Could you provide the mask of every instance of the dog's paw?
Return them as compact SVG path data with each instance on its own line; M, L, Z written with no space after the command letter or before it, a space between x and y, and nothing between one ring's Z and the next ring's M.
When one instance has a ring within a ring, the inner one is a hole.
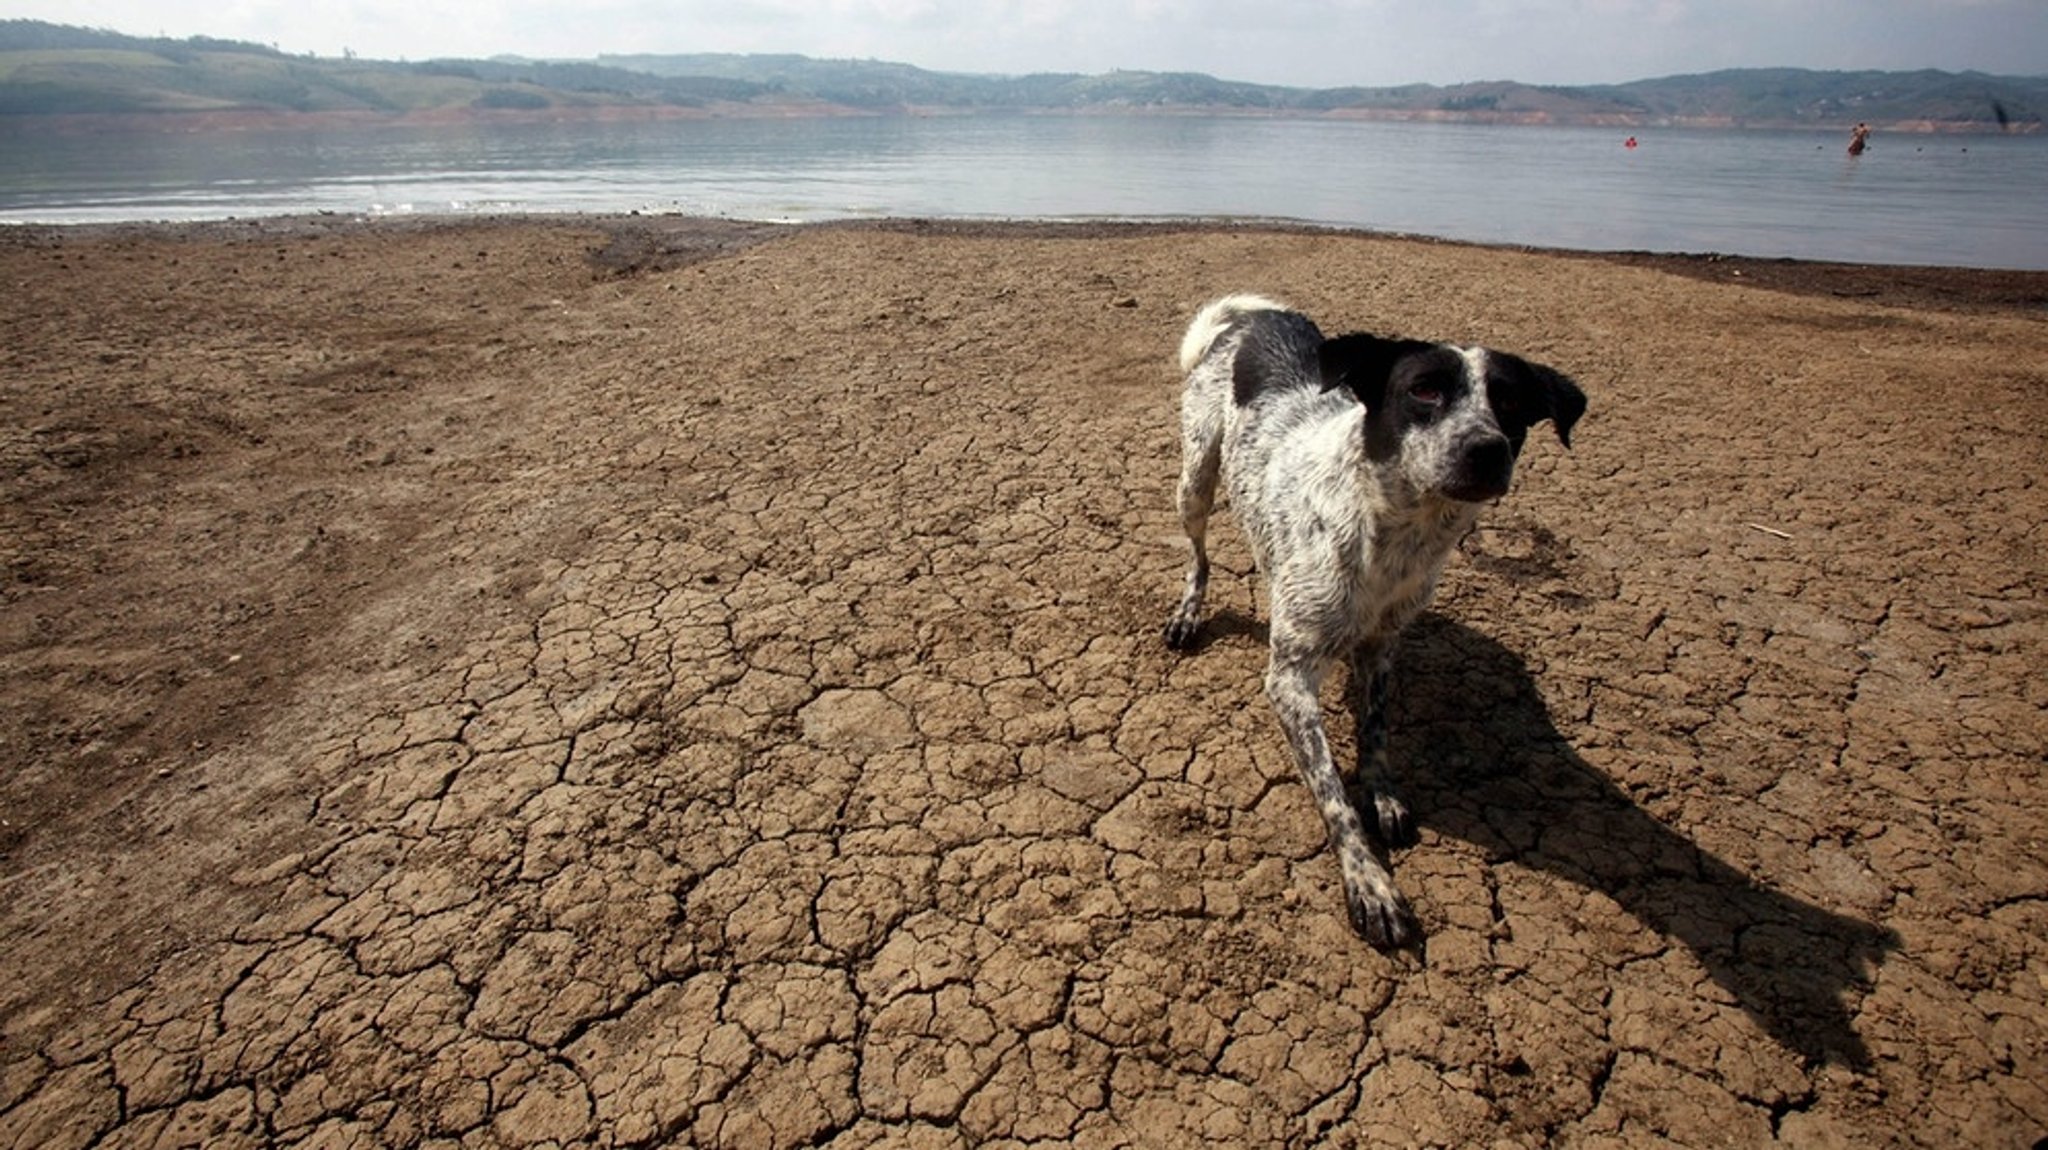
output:
M1200 632L1199 619L1176 614L1164 627L1164 639L1167 646L1175 650L1184 651L1194 648Z
M1390 850L1414 846L1420 840L1411 812L1399 798L1383 791L1374 791L1371 796L1372 809L1381 843Z
M1352 929L1374 948L1382 951L1402 949L1420 941L1421 929L1405 900L1398 895L1386 899L1347 890L1347 906Z

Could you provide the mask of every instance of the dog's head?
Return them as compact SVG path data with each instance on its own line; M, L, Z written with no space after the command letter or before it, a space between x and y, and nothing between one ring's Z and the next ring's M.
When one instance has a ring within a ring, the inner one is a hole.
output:
M1324 341L1318 353L1325 389L1348 388L1366 407L1366 451L1375 464L1391 465L1415 490L1469 503L1491 500L1507 493L1514 464L1530 427L1548 418L1565 447L1588 402L1579 387L1562 373L1503 352L1357 334Z

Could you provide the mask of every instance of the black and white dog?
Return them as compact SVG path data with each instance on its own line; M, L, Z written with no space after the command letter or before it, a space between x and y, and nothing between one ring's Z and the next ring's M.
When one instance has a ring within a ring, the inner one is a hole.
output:
M1492 350L1354 334L1327 340L1308 318L1260 296L1237 295L1215 301L1198 312L1181 344L1183 463L1177 505L1193 551L1184 593L1164 632L1168 645L1185 650L1195 642L1210 568L1205 539L1220 474L1268 587L1271 653L1264 686L1339 856L1352 926L1375 947L1401 947L1420 932L1385 863L1374 853L1329 749L1318 696L1323 673L1333 660L1350 660L1363 782L1371 788L1376 835L1388 847L1412 846L1417 836L1409 811L1385 786L1385 711L1393 649L1400 633L1428 602L1451 550L1475 522L1482 504L1505 494L1528 428L1547 417L1564 445L1587 404L1580 387L1555 370Z

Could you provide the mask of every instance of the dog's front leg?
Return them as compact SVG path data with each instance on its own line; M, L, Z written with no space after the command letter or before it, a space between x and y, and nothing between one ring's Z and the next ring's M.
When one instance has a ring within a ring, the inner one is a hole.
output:
M1164 630L1165 643L1178 651L1193 648L1199 634L1202 606L1212 566L1206 548L1206 529L1213 510L1220 466L1220 444L1212 430L1192 425L1185 433L1183 470L1177 493L1177 505L1191 554L1181 597Z
M1390 790L1387 747L1387 713L1392 677L1392 650L1388 645L1367 643L1356 649L1352 654L1348 691L1355 719L1360 782L1368 789L1381 842L1390 849L1412 846L1419 840L1409 808Z
M1276 646L1264 684L1303 776L1323 816L1329 841L1339 857L1350 920L1354 930L1375 947L1383 949L1405 946L1420 933L1412 914L1386 867L1371 850L1362 822L1330 754L1318 693L1320 678L1319 661L1311 657L1285 654Z

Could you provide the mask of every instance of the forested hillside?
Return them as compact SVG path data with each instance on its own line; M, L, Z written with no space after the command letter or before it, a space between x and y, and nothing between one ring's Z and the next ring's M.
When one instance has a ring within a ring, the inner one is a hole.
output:
M1830 126L1866 121L1888 127L1930 130L2037 131L2048 106L2048 79L1945 72L1821 72L1793 69L1736 70L1595 86L1537 86L1506 80L1443 86L1301 88L1245 83L1200 74L1118 71L1096 75L1057 73L998 76L933 71L904 64L785 55L632 55L585 61L515 59L391 61L289 55L267 46L206 38L147 38L27 20L0 21L0 116L217 112L413 114L694 110L725 115L808 110L864 113L1012 111L1113 112L1201 111L1528 123L1600 123L1621 125Z

